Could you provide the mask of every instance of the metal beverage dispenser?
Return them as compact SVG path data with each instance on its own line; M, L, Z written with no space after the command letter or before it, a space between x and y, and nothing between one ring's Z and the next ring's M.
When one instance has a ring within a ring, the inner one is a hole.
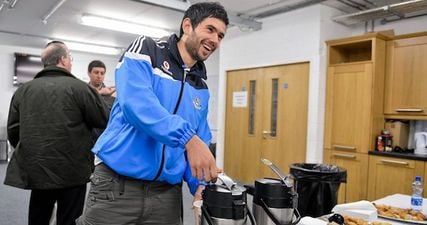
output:
M297 209L298 199L298 195L294 189L293 180L290 176L286 176L272 163L266 159L262 159L263 163L270 167L281 179L270 178L256 179L253 194L253 213L257 224L261 225L294 225L298 223L301 217Z
M251 225L255 225L254 219L247 205L247 199L246 188L237 184L229 177L223 174L220 174L215 184L211 184L206 186L203 192L203 200L201 222L202 225L246 225L250 219Z

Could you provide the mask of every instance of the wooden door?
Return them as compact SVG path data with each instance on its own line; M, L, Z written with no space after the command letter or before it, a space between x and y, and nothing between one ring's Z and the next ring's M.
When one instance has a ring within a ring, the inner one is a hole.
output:
M385 97L385 114L423 116L427 115L427 75L427 36L409 38L397 40L388 43L387 48L388 52L387 63L387 71Z
M262 177L276 177L259 159L267 158L280 168L283 172L288 173L290 164L305 161L306 151L307 121L308 95L308 85L309 63L287 65L233 71L227 72L227 92L225 138L225 147L224 168L225 172L237 180L247 183L252 183L256 179ZM239 103L242 99L246 99L246 104ZM238 98L239 94L244 97Z
M328 101L326 132L325 137L328 137L325 142L325 147L332 150L343 150L355 152L368 152L371 146L369 145L371 136L370 132L371 126L372 90L372 63L360 63L358 64L339 66L333 66L328 69L328 90L327 97Z
M249 181L260 175L258 166L260 157L260 150L255 148L261 145L260 133L254 130L261 126L261 120L257 117L261 117L262 109L261 105L262 93L262 68L257 69L253 69L234 71L228 72L227 77L226 115L225 126L225 133L224 166L224 172L236 179L243 181ZM245 92L248 95L239 98L238 94L244 95ZM246 100L246 105L240 102L241 99Z

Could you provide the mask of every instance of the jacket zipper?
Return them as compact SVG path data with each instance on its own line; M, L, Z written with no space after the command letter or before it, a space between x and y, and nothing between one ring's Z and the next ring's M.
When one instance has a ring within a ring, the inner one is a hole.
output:
M178 100L176 104L174 109L173 114L176 114L180 104L182 97L185 84L186 77L188 72L189 72L190 68L189 68L184 65L184 69L183 78L181 82L181 87ZM159 177L163 169L164 165L165 158L164 153L166 145L163 145L162 152L162 157L160 166L154 180L157 180Z

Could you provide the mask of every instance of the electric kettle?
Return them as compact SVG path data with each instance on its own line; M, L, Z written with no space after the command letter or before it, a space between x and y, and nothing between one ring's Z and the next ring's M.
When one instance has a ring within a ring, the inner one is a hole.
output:
M420 154L425 155L427 154L427 132L416 132L415 135L415 149L414 153L416 154Z
M249 219L251 224L255 225L255 221L247 205L247 201L246 188L237 184L229 177L224 174L220 174L218 177L217 182L213 184L208 184L205 188L202 194L203 200L201 220L201 225L244 225L248 224Z

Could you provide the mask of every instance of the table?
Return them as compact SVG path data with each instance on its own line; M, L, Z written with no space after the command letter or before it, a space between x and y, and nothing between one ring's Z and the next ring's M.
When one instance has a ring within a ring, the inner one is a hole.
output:
M399 194L393 194L377 200L373 201L375 203L380 204L384 204L396 207L403 208L410 208L410 200L411 196L407 195ZM326 222L322 221L318 219L308 217L304 217L298 225L326 225ZM379 218L375 221L382 221L391 223L393 225L409 225L414 223L401 222L397 221L378 217ZM424 199L423 210L422 210L424 214L427 214L427 199Z

